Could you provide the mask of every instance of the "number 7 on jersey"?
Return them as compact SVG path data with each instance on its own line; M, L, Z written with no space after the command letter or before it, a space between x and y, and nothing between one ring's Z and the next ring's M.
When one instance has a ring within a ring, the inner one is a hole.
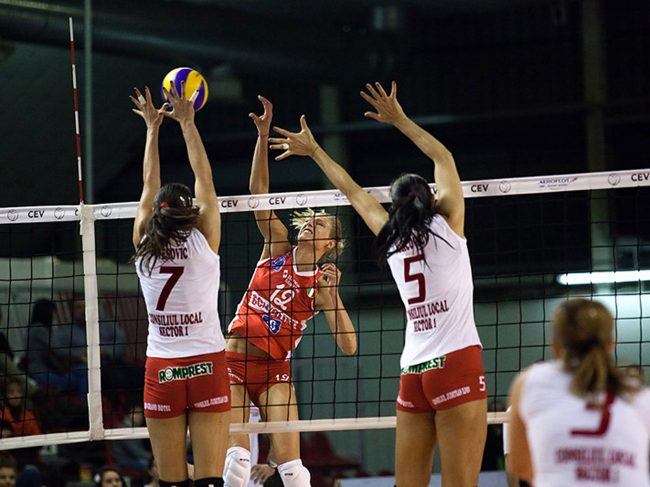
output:
M184 271L184 267L176 266L160 266L160 274L171 274L164 286L157 302L156 309L158 311L164 311L166 303L172 290L180 278Z

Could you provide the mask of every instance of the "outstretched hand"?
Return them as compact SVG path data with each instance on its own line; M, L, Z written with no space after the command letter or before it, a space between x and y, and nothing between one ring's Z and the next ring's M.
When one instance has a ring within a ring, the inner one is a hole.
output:
M143 118L148 128L158 128L161 124L164 117L164 113L167 111L168 103L163 104L161 108L157 109L154 107L150 91L148 87L145 87L145 93L144 97L138 88L134 88L135 96L129 96L129 97L136 107L132 111Z
M184 81L181 81L181 93L179 94L176 89L175 84L171 82L170 90L163 88L166 99L168 99L171 105L173 110L164 112L164 116L174 119L180 123L187 122L193 122L195 113L194 103L200 91L196 90L188 100L185 96L185 85Z
M360 95L365 100L376 110L375 112L369 111L364 113L364 116L383 123L394 124L407 117L397 99L397 85L395 81L391 81L391 93L387 94L383 87L379 82L375 82L375 86L369 83L366 86L368 93L361 91Z
M290 132L279 127L273 127L274 131L284 136L286 138L270 138L269 141L271 143L270 148L274 150L284 150L284 152L275 158L275 160L282 160L292 155L307 156L313 157L319 146L307 124L305 115L300 116L301 131L296 133Z
M258 131L258 135L261 137L266 137L269 135L271 123L273 115L273 105L269 100L262 96L258 94L258 98L263 106L264 110L263 114L259 116L252 112L248 115L253 121Z

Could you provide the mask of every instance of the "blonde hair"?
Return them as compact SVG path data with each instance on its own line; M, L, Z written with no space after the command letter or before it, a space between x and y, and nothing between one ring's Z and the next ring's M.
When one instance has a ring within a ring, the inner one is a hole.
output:
M343 228L341 221L337 216L329 214L324 210L315 210L311 208L308 208L304 210L297 210L292 212L290 220L291 226L295 229L299 230L309 220L318 217L327 217L335 219L332 228L332 233L331 238L335 240L336 244L331 250L324 254L323 259L334 260L340 256L344 250L346 242L345 243Z
M565 351L564 360L564 369L573 375L571 383L571 390L580 397L593 396L601 392L609 392L617 396L637 391L639 387L634 387L630 382L625 380L623 374L616 367L608 348L613 332L614 320L610 312L600 303L583 299L573 299L563 303L558 307L553 322L555 338Z

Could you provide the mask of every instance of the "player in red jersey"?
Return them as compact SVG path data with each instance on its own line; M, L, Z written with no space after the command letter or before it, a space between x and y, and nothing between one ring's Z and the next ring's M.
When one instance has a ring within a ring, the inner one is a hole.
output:
M242 422L248 419L248 406L252 400L259 408L264 421L298 420L298 411L291 376L289 357L298 344L308 321L319 311L323 311L338 346L346 355L355 353L357 346L355 329L337 291L341 273L333 263L318 264L324 259L336 257L343 248L341 225L337 218L324 212L307 211L294 215L292 223L299 228L296 246L289 242L287 229L273 211L262 210L254 212L258 227L264 239L263 251L248 288L229 327L230 336L226 348L226 354L231 382L232 422ZM310 474L300 461L299 432L272 434L271 443L275 461L285 486L306 487L310 486ZM260 96L264 109L263 115L250 114L258 132L249 185L252 194L261 194L269 192L268 149L267 145L272 116L272 103ZM224 475L226 487L247 486L250 473L250 456L248 434L231 435L230 448L227 454Z

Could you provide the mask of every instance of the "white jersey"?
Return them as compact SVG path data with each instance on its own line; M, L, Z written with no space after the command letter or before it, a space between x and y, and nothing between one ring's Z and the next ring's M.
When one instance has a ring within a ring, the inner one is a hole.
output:
M136 259L136 268L147 308L149 326L147 346L147 357L178 358L217 352L225 350L225 341L221 328L218 313L218 294L220 279L219 256L212 250L203 234L197 229L193 229L188 238L182 245L170 244L166 250L165 260L158 259L150 275L147 268L140 269L141 258Z
M421 255L413 244L403 250L389 257L388 262L406 310L407 322L405 336L405 343L400 363L401 368L416 365L451 352L475 345L481 345L474 319L473 308L473 281L466 239L462 238L455 233L441 215L435 215L428 226L436 236L431 235Z
M648 458L650 437L650 390L644 389L628 401L612 396L602 398L602 402L611 404L604 408L597 408L570 392L569 386L572 376L563 370L560 360L533 365L528 371L522 385L520 408L520 415L526 426L526 432L534 469L534 487L649 487L650 483Z

